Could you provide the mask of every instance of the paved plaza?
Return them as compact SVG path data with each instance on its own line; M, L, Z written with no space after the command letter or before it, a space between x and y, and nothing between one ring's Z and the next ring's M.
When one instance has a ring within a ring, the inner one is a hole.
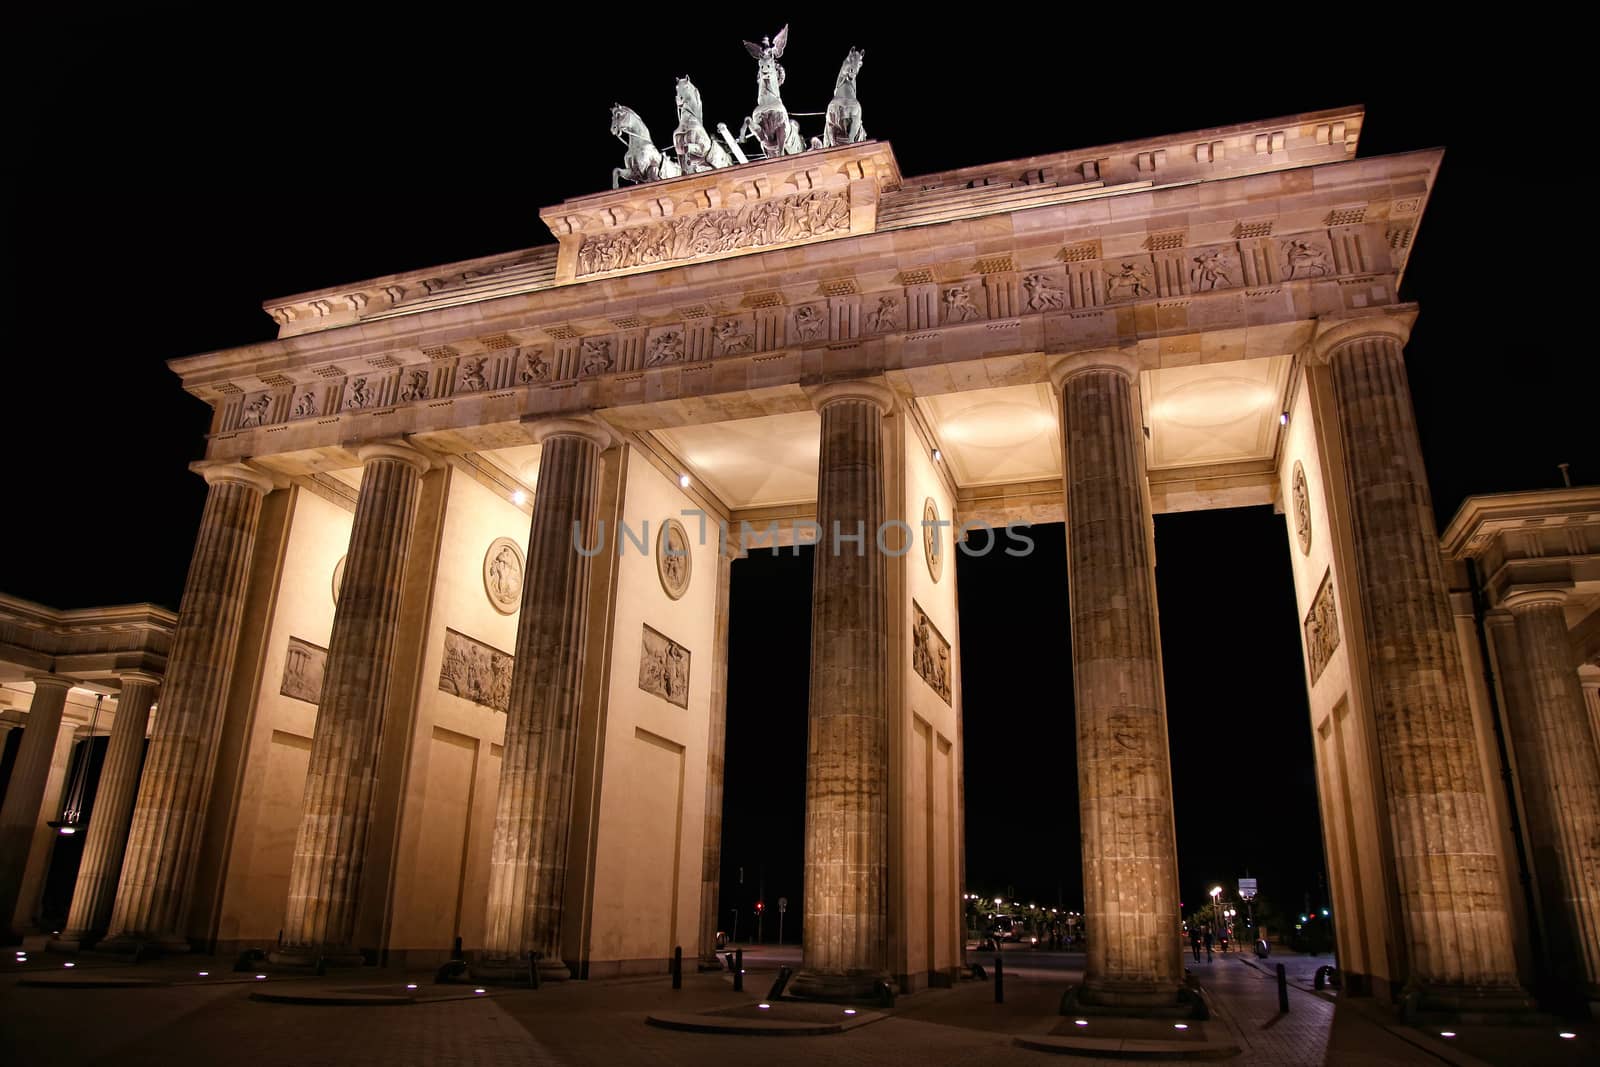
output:
M733 993L730 975L687 973L682 991L673 991L666 976L555 984L536 991L433 985L430 976L383 968L348 971L321 978L232 973L228 961L194 957L129 967L110 960L82 957L70 971L57 956L34 954L0 980L0 1062L11 1064L116 1064L120 1067L177 1063L277 1065L361 1064L743 1064L1009 1064L1061 1062L1049 1053L1020 1047L1015 1040L1072 1028L1055 1010L1065 983L1081 977L1082 955L1008 950L1004 1004L994 1004L992 980L903 996L883 1020L839 1035L808 1037L732 1036L676 1032L647 1024L651 1013L708 1011L756 1001L768 988L779 963L798 964L798 950L769 950L748 955L746 993ZM1213 993L1219 1018L1203 1025L1210 1041L1237 1044L1240 1064L1556 1064L1592 1062L1600 1049L1593 1026L1579 1027L1577 1040L1561 1041L1555 1027L1461 1028L1453 1041L1394 1024L1371 1006L1342 1004L1310 989L1313 973L1328 957L1289 957L1291 1012L1278 1014L1274 979L1253 959L1220 956L1192 967ZM416 982L418 1003L385 1007L314 1006L259 1002L250 994L341 990L403 993ZM22 983L59 975L85 979L137 976L153 983L135 988L39 988ZM1086 1031L1116 1031L1116 1022L1092 1019ZM1171 1022L1149 1022L1142 1033L1160 1037ZM1112 1063L1127 1061L1073 1055L1063 1062Z

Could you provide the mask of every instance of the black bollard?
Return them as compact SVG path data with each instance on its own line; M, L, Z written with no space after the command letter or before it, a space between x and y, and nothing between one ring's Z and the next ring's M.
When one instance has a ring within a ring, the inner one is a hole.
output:
M1000 1004L1004 1003L1004 982L1003 957L998 951L995 957L994 989L995 1003Z
M539 963L541 959L541 953L536 951L531 953L529 957L530 975L530 987L536 990L541 989L541 979L539 971Z
M1276 968L1279 1008L1280 1013L1286 1013L1290 1011L1286 970L1284 964L1278 963Z
M671 966L672 989L677 990L682 990L682 946L675 946L674 948Z
M454 939L450 959L455 960L464 960L463 945L461 936L457 935Z
M742 992L744 987L743 982L744 971L743 964L743 949L737 949L734 954L734 963L733 967L734 973L734 991L738 992Z

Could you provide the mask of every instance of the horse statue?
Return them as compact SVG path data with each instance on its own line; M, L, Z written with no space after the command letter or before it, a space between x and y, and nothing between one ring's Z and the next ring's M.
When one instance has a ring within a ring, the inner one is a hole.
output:
M760 45L745 41L744 46L758 64L758 101L754 112L744 120L737 138L741 141L753 136L759 141L766 157L801 153L807 148L800 134L798 122L790 117L780 97L780 88L785 79L784 68L776 61L783 55L787 42L787 25L773 38L764 38Z
M833 97L827 109L822 148L864 141L867 137L862 122L862 109L857 97L856 82L864 57L864 52L852 47L839 72Z
M703 108L700 93L687 76L678 79L676 85L676 102L679 124L672 136L678 163L683 173L692 174L730 166L733 160L728 152L706 129L703 119Z
M623 105L615 104L611 112L611 133L628 146L622 166L613 170L613 189L620 188L620 182L625 179L636 184L681 176L681 171L676 163L666 157L654 145L647 127L635 112Z

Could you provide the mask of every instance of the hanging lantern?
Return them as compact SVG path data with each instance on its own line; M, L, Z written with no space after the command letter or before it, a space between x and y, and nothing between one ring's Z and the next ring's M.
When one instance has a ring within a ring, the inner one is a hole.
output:
M91 715L90 728L86 745L76 767L63 807L61 819L47 823L61 836L73 836L87 829L87 820L82 816L88 790L89 767L93 754L92 746L99 712L104 699L104 694L97 694L95 706Z

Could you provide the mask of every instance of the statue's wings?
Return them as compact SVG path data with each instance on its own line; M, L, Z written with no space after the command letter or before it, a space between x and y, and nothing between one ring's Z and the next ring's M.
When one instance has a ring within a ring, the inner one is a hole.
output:
M773 39L773 54L774 58L781 58L786 47L787 40L787 36L789 28L786 24Z
M765 49L761 46L748 41L743 41L744 45L751 56L758 60L762 59L765 54Z

